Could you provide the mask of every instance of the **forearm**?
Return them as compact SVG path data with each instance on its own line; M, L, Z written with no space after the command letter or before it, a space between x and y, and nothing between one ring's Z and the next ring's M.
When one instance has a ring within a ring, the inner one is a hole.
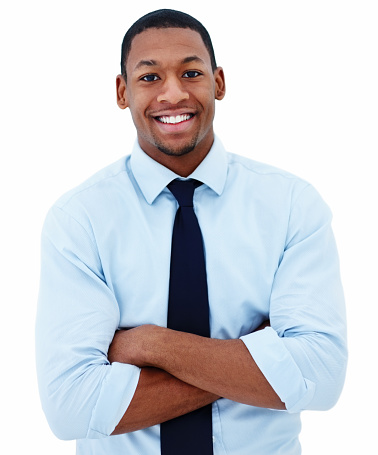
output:
M165 331L161 335L162 344L167 346L166 354L162 355L156 352L152 353L152 363L184 381L195 386L231 400L250 405L269 408L284 409L284 405L260 371L244 344L241 340L223 340L203 338L195 335L179 332ZM185 361L180 360L185 357Z
M201 407L211 403L220 397L209 392L202 390L184 382L164 371L156 368L144 367L141 371L140 377L136 391L130 404L125 413L113 432L112 435L122 434L138 430L152 426L190 412ZM110 355L112 361L116 361L118 356L112 348ZM116 348L116 342L112 346Z
M143 326L124 333L125 339L125 344L120 343L120 354L122 361L140 366L153 366L165 371L188 384L207 391L217 396L221 396L242 403L262 407L281 409L286 408L257 366L244 344L241 340L222 340L205 338L156 326Z

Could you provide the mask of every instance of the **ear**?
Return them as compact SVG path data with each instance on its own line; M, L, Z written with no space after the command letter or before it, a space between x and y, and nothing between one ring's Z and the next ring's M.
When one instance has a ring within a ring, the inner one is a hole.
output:
M126 82L123 75L119 74L116 79L117 100L117 102L118 106L122 109L124 109L128 107L128 102L126 90Z
M224 98L226 90L225 83L225 79L223 70L220 66L215 70L214 74L215 84L215 99L220 100Z

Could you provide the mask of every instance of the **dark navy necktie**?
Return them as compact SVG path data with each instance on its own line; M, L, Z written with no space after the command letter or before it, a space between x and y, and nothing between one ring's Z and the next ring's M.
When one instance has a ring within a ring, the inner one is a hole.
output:
M193 207L193 195L196 187L202 184L194 180L175 180L167 186L177 200L179 205L174 222L172 241L167 328L195 334L206 337L210 337L208 292L202 234ZM161 455L213 455L212 432L212 406L209 405L190 413L161 424Z

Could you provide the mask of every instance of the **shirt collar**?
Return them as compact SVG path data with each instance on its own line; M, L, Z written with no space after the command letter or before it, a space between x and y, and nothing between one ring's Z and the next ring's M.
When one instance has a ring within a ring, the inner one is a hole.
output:
M151 158L144 152L136 141L133 148L130 162L132 172L147 202L151 205L156 198L172 180L180 177L175 173ZM227 174L227 159L225 150L220 140L216 136L214 142L209 152L205 158L188 178L199 180L208 186L220 196L222 193L225 185Z

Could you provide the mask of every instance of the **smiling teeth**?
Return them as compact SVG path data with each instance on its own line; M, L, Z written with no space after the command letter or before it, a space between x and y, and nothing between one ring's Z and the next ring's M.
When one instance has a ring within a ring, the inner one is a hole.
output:
M180 123L184 121L188 120L192 117L191 116L190 114L183 114L185 115L169 116L163 116L158 118L159 120L160 121L167 124L175 124Z

